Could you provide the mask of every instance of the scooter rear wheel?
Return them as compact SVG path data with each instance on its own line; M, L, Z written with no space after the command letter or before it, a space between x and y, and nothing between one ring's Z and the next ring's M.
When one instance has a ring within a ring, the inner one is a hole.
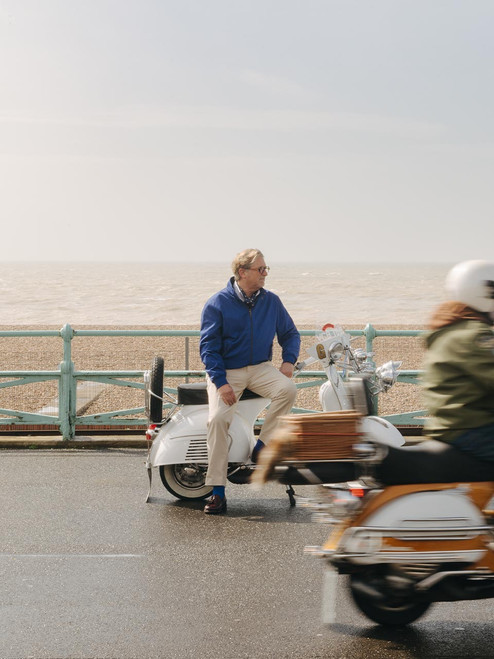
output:
M199 500L207 498L212 493L212 486L205 485L206 467L202 465L192 464L175 464L173 465L161 465L159 468L160 477L165 488L174 496L183 500Z
M425 601L418 601L411 599L394 599L387 597L383 594L382 599L377 599L363 592L357 585L359 581L362 581L362 576L352 575L350 579L350 586L352 598L357 607L371 620L381 625L390 626L404 626L413 622L422 616L427 610L432 603Z

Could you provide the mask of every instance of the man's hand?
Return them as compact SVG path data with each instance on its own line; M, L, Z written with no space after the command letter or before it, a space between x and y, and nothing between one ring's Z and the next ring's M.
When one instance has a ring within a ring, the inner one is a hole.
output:
M288 378L292 378L294 370L294 365L288 362L283 362L279 370L283 374Z
M230 406L236 403L236 397L233 388L228 383L218 388L218 392L222 400L225 404Z

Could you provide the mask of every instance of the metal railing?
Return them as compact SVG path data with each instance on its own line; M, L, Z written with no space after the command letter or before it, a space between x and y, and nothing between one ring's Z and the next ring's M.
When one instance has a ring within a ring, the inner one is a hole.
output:
M0 371L0 390L35 383L54 381L58 383L57 405L42 412L31 412L14 409L0 408L0 433L23 430L28 431L39 429L60 431L64 439L73 439L78 428L105 429L142 429L146 424L144 405L127 409L112 410L90 415L78 414L77 400L81 383L88 382L142 390L142 399L144 404L144 370L77 370L72 357L72 342L75 337L181 337L185 338L184 357L185 370L164 371L165 378L185 379L205 377L204 370L189 370L189 337L199 337L199 330L76 330L67 324L59 330L18 330L0 331L0 337L57 337L63 340L63 357L58 369L36 371L22 370ZM390 336L399 337L410 337L422 335L423 330L375 330L370 324L362 330L346 330L351 336L365 336L367 352L373 352L373 342L376 337ZM396 425L423 426L423 411L384 416ZM303 371L298 377L310 380L296 383L299 389L320 385L326 378L323 371ZM416 385L421 372L417 370L400 371L398 381ZM315 336L320 330L300 330L301 336ZM294 412L307 410L293 408ZM167 388L171 393L175 388Z

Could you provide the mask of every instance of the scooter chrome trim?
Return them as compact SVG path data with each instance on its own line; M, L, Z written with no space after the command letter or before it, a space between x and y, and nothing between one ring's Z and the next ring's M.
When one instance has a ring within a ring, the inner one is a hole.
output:
M314 472L307 468L298 468L297 471L306 479L309 484L319 484L319 486L322 482L314 473Z
M442 540L467 540L477 537L483 533L492 535L492 527L488 526L475 526L467 525L465 526L437 527L422 528L390 527L356 527L352 530L352 536L360 533L365 534L372 532L382 533L382 537L393 538L410 541L415 540L419 541ZM429 520L424 519L425 520L419 520L426 524Z
M399 564L407 564L412 561L415 563L427 563L431 562L436 563L475 563L481 560L487 550L488 549L466 550L418 552L413 550L407 551L379 551L372 553L337 552L338 550L331 552L323 551L322 557L326 557L338 562L341 561L351 560L354 564L364 565L373 564L386 564L390 563Z
M441 581L450 576L457 577L478 577L488 581L494 581L494 576L487 570L461 570L457 571L451 570L450 571L438 572L427 577L415 585L416 590L421 591L425 591L429 590L435 586Z
M303 552L317 558L327 559L331 561L343 561L350 560L356 564L385 564L390 563L401 564L408 565L413 558L413 563L422 564L449 562L464 562L473 563L481 559L486 552L482 550L471 551L421 552L410 551L410 552L379 552L370 554L341 552L337 549L325 549L321 546L306 546ZM471 571L453 571L444 573L446 577L450 574L469 574L481 576L489 572Z

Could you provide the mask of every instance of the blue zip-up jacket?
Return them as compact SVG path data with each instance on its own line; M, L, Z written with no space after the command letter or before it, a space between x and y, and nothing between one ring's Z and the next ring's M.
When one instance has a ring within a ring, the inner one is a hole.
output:
M233 285L234 281L233 276L226 287L214 295L206 302L201 316L200 355L207 373L218 389L227 383L226 370L240 368L271 360L273 343L275 335L282 349L282 361L296 364L300 348L300 335L292 319L276 294L262 288L251 308L237 296Z

